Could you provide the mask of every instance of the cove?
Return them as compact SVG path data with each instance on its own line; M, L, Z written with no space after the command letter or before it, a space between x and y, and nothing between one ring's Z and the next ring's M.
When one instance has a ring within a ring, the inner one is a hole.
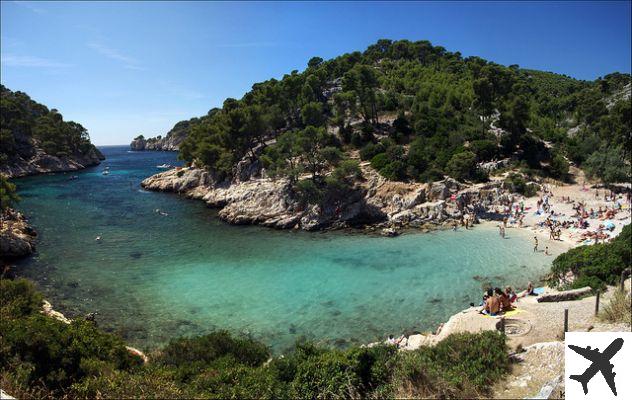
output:
M188 200L173 194L142 191L140 180L160 171L156 166L164 163L178 165L175 152L129 152L127 146L100 148L107 158L102 165L79 172L30 177L15 180L22 200L19 206L39 233L38 253L17 265L18 274L34 280L56 308L71 317L97 311L100 327L119 334L134 347L153 348L177 336L202 334L218 328L251 335L281 352L303 337L331 346L367 343L390 333L431 330L470 303L479 301L482 284L525 286L527 281L536 280L547 271L553 258L532 251L531 234L512 228L502 240L493 226L477 226L473 231L444 231L406 234L393 239L348 232L317 233L273 230L254 226L231 226L217 219L216 212L199 201ZM101 174L109 166L109 175Z

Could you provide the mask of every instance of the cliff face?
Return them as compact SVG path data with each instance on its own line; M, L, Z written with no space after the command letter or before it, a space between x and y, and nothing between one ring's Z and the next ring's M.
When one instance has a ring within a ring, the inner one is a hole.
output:
M192 126L193 126L198 122L199 118L194 118L178 122L174 126L164 137L160 136L153 138L145 138L141 135L134 139L130 144L131 150L136 151L178 151L181 143L185 140L189 133Z
M0 258L5 259L9 259L23 257L32 254L35 250L36 233L28 224L24 216L18 212L9 209L0 216Z
M0 173L10 178L14 178L42 173L54 172L73 171L82 169L99 164L105 157L94 145L86 153L78 152L68 155L60 156L56 156L46 153L32 137L29 143L22 147L26 151L17 152L10 155L6 163L0 164Z
M323 206L313 205L303 208L286 180L257 177L242 181L217 182L214 176L205 170L197 168L174 169L146 178L141 185L146 189L151 190L175 192L190 198L203 200L210 206L220 208L219 217L232 224L254 224L283 229L296 229L313 230L352 227L388 228L419 227L440 224L451 218L458 218L466 211L476 211L474 204L497 201L500 182L494 182L466 189L456 181L449 179L431 184L424 184L393 182L386 180L370 168L363 166L364 179L358 183L351 194L340 204Z
M0 91L2 95L2 102L0 106L0 141L2 145L0 149L0 173L10 178L49 172L77 170L100 163L104 158L100 151L91 143L87 130L78 123L71 121L64 121L63 116L55 109L49 109L44 105L33 100L25 93L18 91L12 91L0 84Z
M165 136L167 137L159 137L146 139L142 137L139 137L133 140L130 144L131 150L136 151L178 151L180 143L186 138L184 137Z

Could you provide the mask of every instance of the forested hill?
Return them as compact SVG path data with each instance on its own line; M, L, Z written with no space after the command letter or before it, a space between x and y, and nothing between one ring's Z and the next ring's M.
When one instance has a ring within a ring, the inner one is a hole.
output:
M0 149L0 173L9 177L15 177L47 172L75 170L98 164L104 157L96 147L91 143L87 130L78 123L70 121L64 121L62 115L55 109L50 110L45 106L34 101L26 94L18 91L14 92L4 86L0 86L1 90L0 107L0 141L2 145Z
M585 169L588 174L609 182L628 181L630 168L630 97L630 74L613 73L590 83L554 73L523 69L516 65L504 66L476 57L467 58L425 41L399 41L381 40L361 52L349 53L327 61L317 57L312 58L303 72L293 71L282 78L258 83L240 100L226 98L222 108L213 109L189 126L188 138L180 145L180 157L228 178L235 174L237 163L244 158L263 165L269 175L289 177L304 192L317 193L327 185L325 177L358 172L352 162L344 160L357 152L386 178L407 181L433 181L449 175L460 180L486 180L486 167L493 160L504 160L503 164L516 167L527 173L565 178L570 161ZM329 173L341 164L345 170L333 175ZM298 177L307 172L314 178L308 181Z

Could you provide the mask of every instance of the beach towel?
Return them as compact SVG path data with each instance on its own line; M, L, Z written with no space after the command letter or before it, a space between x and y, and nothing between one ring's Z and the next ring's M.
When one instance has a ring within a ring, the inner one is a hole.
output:
M545 288L543 287L537 287L539 288L534 288L533 290L533 294L535 295L539 295L544 293Z
M515 308L511 310L506 312L497 314L494 316L493 316L486 314L482 314L483 316L491 318L496 318L496 319L500 317L508 317L513 316L522 312L524 311L521 309Z

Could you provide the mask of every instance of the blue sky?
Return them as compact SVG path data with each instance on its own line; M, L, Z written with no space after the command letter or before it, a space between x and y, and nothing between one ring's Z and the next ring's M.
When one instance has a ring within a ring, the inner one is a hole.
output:
M24 91L36 100L60 111L66 119L78 121L87 128L95 144L126 144L139 133L149 136L163 134L180 120L205 114L210 108L220 105L226 97L240 97L256 82L283 75L294 69L302 70L311 56L330 58L346 52L362 50L380 38L420 40L425 39L467 56L476 55L499 63L552 71L583 79L593 79L613 71L630 72L631 44L630 2L513 2L453 2L386 3L376 2L265 3L155 2L1 2L1 82L10 89Z

